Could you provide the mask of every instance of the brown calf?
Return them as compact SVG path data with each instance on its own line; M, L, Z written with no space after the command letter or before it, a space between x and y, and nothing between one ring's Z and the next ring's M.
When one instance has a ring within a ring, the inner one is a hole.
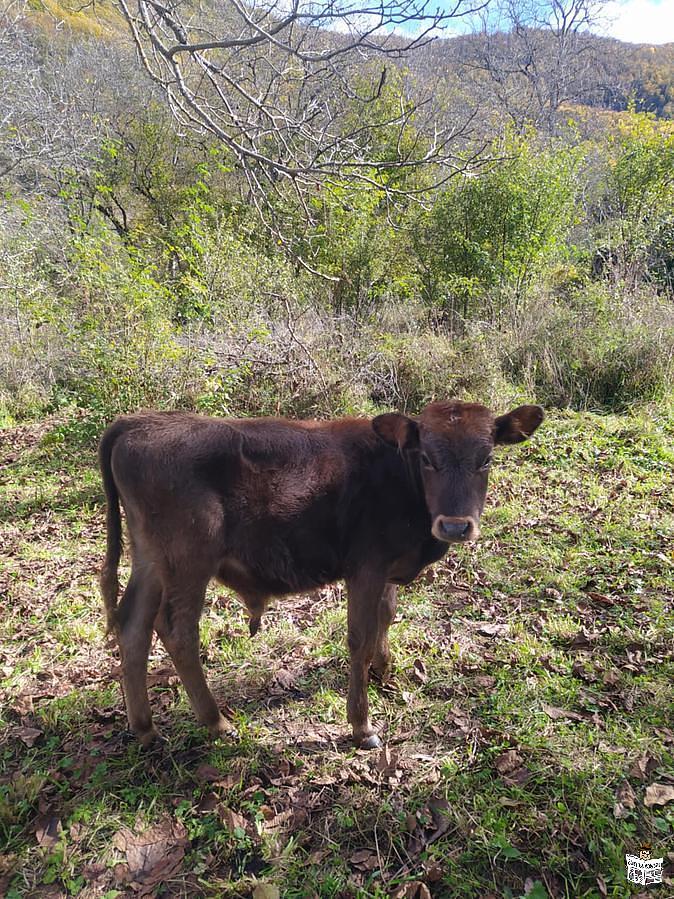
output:
M387 413L370 420L349 418L326 422L273 419L225 420L180 413L147 413L118 418L103 434L99 454L107 501L107 555L100 579L110 628L116 635L122 656L124 689L129 725L145 746L156 737L146 687L148 653L154 629L172 658L199 721L216 737L230 730L207 685L199 656L199 621L207 586L213 577L237 592L249 610L251 635L255 634L270 597L307 591L344 578L348 592L348 641L351 663L347 710L357 746L374 747L380 744L368 717L367 685L370 668L383 679L391 669L387 633L396 611L396 585L410 583L423 568L443 557L450 543L477 539L494 444L521 442L534 432L544 417L540 406L522 406L498 418L482 405L454 402L428 404L417 418ZM125 510L131 547L132 573L119 605L117 572L121 549L120 500Z

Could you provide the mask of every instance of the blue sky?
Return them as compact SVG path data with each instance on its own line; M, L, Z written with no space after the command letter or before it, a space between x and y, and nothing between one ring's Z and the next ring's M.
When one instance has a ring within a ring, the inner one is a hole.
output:
M601 12L597 11L598 23L591 29L596 33L605 35L627 42L645 44L660 44L674 42L674 0L608 0ZM475 17L468 16L453 19L436 32L441 37L448 37L454 34L464 34L480 27L479 15ZM411 32L424 31L425 27L420 20L411 20L394 28L387 26L386 31L399 31L408 37ZM454 8L456 0L426 0L425 13L429 17L436 8L448 10ZM351 24L359 23L365 27L377 22L379 14L371 13L364 15L355 15ZM337 6L357 8L361 6L361 0L338 0ZM498 27L498 6L487 7L493 11L492 27ZM337 21L334 27L345 32L350 27L346 21ZM541 0L540 9L549 9L548 1ZM282 6L287 0L275 0ZM424 0L419 0L418 6L424 6ZM404 3L404 11L409 11L408 5ZM364 4L376 9L376 4ZM539 0L533 0L534 9Z
M674 41L674 0L611 0L605 13L606 23L603 30L607 34L627 42L660 44Z

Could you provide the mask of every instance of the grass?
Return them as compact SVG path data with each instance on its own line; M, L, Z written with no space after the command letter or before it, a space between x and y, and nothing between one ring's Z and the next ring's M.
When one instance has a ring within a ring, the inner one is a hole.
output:
M238 742L211 744L195 723L177 678L158 644L151 656L151 702L170 746L146 755L126 735L115 653L105 645L96 579L104 541L102 500L91 447L78 444L73 423L49 422L0 431L2 465L0 643L0 892L8 896L229 896L338 897L431 896L444 897L623 897L639 891L626 882L624 855L648 841L655 856L671 854L674 804L646 807L646 786L674 783L674 728L672 723L674 522L672 414L656 409L637 416L553 413L529 445L503 452L493 478L480 544L456 551L403 592L392 638L396 666L392 685L370 691L374 719L389 737L386 750L368 754L350 747L344 709L347 664L344 605L339 587L276 604L256 639L249 639L243 613L234 596L213 592L201 629L209 680L239 729ZM674 896L672 864L655 896Z

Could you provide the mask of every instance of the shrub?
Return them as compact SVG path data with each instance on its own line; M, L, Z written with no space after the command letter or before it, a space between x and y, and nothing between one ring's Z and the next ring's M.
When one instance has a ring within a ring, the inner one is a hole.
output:
M504 371L509 378L521 383L543 403L580 408L621 410L634 403L655 398L667 391L674 373L674 309L671 302L647 291L627 297L596 285L577 291L572 303L543 291L532 298L508 330L500 329L497 340L509 349L504 354Z
M580 150L562 146L545 149L537 148L532 138L511 137L493 147L492 153L503 160L478 176L454 179L438 200L430 217L417 232L416 244L427 303L445 310L452 328L474 316L493 320L500 312L504 302L519 303L547 262L566 256L565 240L576 217L574 202L577 189L575 175L581 155Z

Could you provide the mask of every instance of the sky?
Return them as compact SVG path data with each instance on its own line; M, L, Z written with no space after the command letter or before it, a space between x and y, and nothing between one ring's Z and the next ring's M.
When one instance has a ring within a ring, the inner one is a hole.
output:
M602 30L608 35L627 42L660 44L674 41L674 0L611 0L605 14L606 24Z
M631 43L650 44L660 44L674 42L674 0L609 0L597 14L598 20L592 28L593 32ZM448 37L469 32L480 27L479 19L467 16L449 21L436 32L438 37ZM413 7L423 8L429 17L436 8L447 10L455 7L457 0L406 0L399 6L406 11ZM333 26L336 30L347 31L357 21L363 28L379 20L379 15L373 14L355 16L352 21L337 20ZM421 25L418 20L412 20L393 28L389 25L384 29L388 32L395 31L406 37L418 31L425 31L425 25ZM343 8L369 8L376 9L378 4L372 0L338 0L337 5ZM541 0L540 9L549 9L549 0ZM273 0L278 5L282 5L291 0ZM533 0L533 9L539 0ZM532 9L531 1L526 8ZM473 5L466 0L466 6Z

